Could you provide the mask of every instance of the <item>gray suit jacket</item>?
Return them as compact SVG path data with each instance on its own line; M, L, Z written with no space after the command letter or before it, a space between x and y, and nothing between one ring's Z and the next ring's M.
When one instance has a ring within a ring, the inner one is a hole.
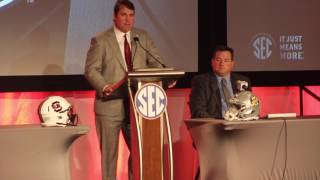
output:
M122 116L124 112L122 102L113 100L115 99L119 99L127 97L127 87L125 83L109 97L105 97L102 92L103 88L106 84L112 84L118 82L124 78L127 75L125 61L121 53L116 37L113 27L93 37L91 41L91 45L88 51L85 67L85 77L96 91L95 110L96 114L115 116ZM134 69L140 68L157 67L161 67L161 65L153 59L153 58L134 42L133 37L139 37L140 44L144 47L156 58L162 60L157 49L148 34L144 30L133 28L131 31L131 46L133 66Z
M222 117L221 110L222 112L221 97L218 85L218 81L214 73L210 72L211 73L202 74L194 77L192 81L192 89L190 97L190 106L191 114L192 118L214 118L221 119ZM239 74L231 73L231 80L232 88L234 93L238 92L237 87L237 81L240 80L247 81L249 85L249 90L251 90L250 82L248 78Z

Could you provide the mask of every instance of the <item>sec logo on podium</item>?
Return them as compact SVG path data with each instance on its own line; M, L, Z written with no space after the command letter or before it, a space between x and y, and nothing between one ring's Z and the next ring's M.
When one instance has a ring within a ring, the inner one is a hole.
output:
M164 111L166 110L167 104L167 97L165 92L162 88L162 87L156 84L150 83L148 83L144 85L137 91L135 98L135 106L139 114L146 119L152 120L157 118L161 116Z

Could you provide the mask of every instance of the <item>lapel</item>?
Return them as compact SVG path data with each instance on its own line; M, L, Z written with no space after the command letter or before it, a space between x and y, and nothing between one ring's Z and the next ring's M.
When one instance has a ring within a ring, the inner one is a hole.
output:
M132 28L130 36L131 46L131 57L133 65L134 68L137 61L135 60L137 51L137 44L134 40L134 37L139 37L139 35L136 29Z
M122 56L120 48L118 44L118 42L114 31L112 27L108 32L107 35L107 40L108 38L107 42L109 43L109 47L113 50L111 51L115 53L114 54L117 60L120 63L121 67L125 70L123 71L127 71L126 68L127 70L126 66L125 61Z
M233 94L237 93L238 92L237 85L237 81L236 83L237 79L232 72L230 76L233 92Z

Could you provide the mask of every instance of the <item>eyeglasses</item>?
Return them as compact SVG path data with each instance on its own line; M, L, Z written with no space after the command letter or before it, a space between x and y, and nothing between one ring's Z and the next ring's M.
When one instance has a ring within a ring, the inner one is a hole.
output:
M219 63L223 62L224 63L229 63L233 60L229 59L214 59L215 62Z

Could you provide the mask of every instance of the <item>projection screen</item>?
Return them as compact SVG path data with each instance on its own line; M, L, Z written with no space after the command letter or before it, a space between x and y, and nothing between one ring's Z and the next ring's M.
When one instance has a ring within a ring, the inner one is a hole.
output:
M1 62L0 71L0 76L41 75L54 75L83 74L86 54L90 44L90 39L97 33L105 30L113 25L113 7L116 0L0 0L0 58ZM197 71L198 60L198 22L197 1L189 0L178 0L174 1L168 0L150 0L146 1L142 0L131 0L135 4L136 12L136 27L142 28L148 31L151 36L160 50L167 66L191 72Z

